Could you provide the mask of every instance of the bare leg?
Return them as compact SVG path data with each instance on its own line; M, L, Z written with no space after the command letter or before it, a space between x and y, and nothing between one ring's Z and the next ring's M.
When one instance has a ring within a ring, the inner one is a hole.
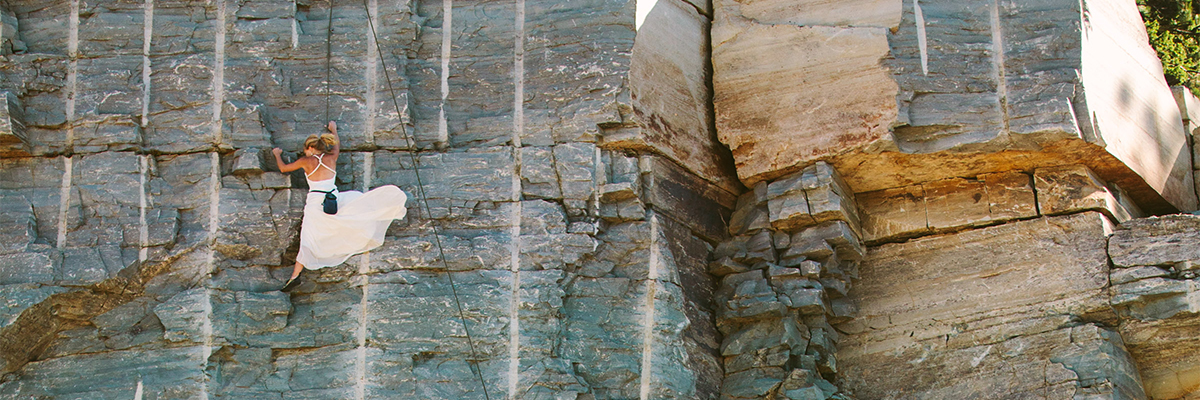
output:
M300 262L296 262L290 279L288 281L296 279L304 267Z
M297 281L298 276L303 268L303 266L300 262L296 262L294 267L293 272L290 278L281 290L286 292L295 288L299 283L298 279Z

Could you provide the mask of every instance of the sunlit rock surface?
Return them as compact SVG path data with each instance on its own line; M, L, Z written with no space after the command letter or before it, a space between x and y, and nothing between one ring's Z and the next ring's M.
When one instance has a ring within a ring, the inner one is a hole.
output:
M1150 212L1190 211L1196 208L1187 138L1133 2L1113 0L1071 1L856 1L850 2L717 0L713 31L714 102L719 137L731 147L741 180L748 185L789 173L821 159L837 167L855 192L876 191L949 178L1080 163L1123 188Z
M1187 91L1166 89L1131 1L761 0L406 1L322 2L13 1L0 8L0 398L557 399L1182 399L1200 394L1196 345L1198 221L1190 215L1164 213L1196 209L1191 147L1200 105ZM294 261L307 186L300 173L280 174L269 152L276 146L294 160L305 136L322 131L326 119L338 120L342 142L337 185L347 191L396 184L408 193L408 215L390 226L384 245L335 267L306 272L298 289L280 292Z
M706 272L710 250L728 235L724 223L742 188L712 126L707 5L675 0L657 2L639 28L633 1L407 2L326 3L254 2L17 2L4 4L0 29L0 205L0 355L0 397L289 398L560 399L717 398L722 376L711 298L717 282ZM306 183L298 173L280 175L270 158L269 148L282 147L293 160L304 138L323 129L326 119L338 120L342 143L337 182L342 190L364 190L391 183L409 193L408 217L391 225L385 245L335 267L307 272L299 289L280 292L297 250Z

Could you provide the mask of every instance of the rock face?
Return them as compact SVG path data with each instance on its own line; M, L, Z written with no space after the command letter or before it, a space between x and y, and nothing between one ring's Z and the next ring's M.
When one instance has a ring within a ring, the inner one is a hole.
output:
M0 107L0 146L3 146L3 152L8 156L18 156L27 154L27 147L28 140L26 134L25 125L23 119L23 110L17 97L10 93L6 92L0 94L4 101L3 107Z
M718 0L713 31L714 102L720 139L731 147L741 180L748 186L798 170L820 159L836 166L850 186L859 192L882 190L950 178L1079 163L1128 191L1146 210L1159 213L1197 208L1187 154L1188 140L1144 36L1134 4L1127 1L1061 2L1023 1L867 1L833 2L808 0L747 1Z
M1114 267L1111 274L1112 303L1123 318L1119 329L1134 357L1138 361L1148 396L1157 399L1181 398L1194 394L1200 386L1196 374L1198 363L1192 333L1200 322L1197 318L1200 308L1195 297L1199 290L1193 265L1196 261L1197 227L1200 220L1192 216L1179 215L1133 221L1124 225L1111 237L1109 249Z
M1185 87L1172 87L1172 91L1174 95L1182 117L1185 131L1191 139L1193 144L1195 143L1196 135L1200 134L1200 100ZM1194 169L1198 164L1196 162L1200 157L1197 152L1197 147L1193 145L1192 159ZM1198 193L1200 193L1200 185L1197 185ZM1194 171L1193 176L1199 176Z
M859 305L856 319L835 326L845 334L838 350L843 388L862 398L1065 398L1087 394L1110 398L1175 399L1193 396L1200 384L1195 378L1196 274L1191 266L1196 260L1198 218L1187 214L1129 220L1115 226L1107 213L1084 211L1073 214L1043 217L967 231L869 247L860 266L860 278L848 295ZM908 374L888 373L898 365L910 365ZM948 375L963 377L951 382L940 378Z
M12 0L0 8L0 398L593 399L1181 399L1199 396L1200 216L1161 214L1197 208L1192 157L1200 106L1186 90L1168 96L1130 1L592 0L289 2L266 0L201 2ZM281 292L297 252L307 184L299 173L280 174L269 149L280 146L291 161L328 118L339 122L342 148L336 184L344 191L395 185L409 193L408 216L389 227L384 245L333 267L307 272L296 290Z
M1038 218L944 236L931 237L871 248L861 264L861 279L851 292L860 307L857 320L840 326L848 335L840 353L848 386L862 398L1021 398L1044 392L1078 393L1077 389L1095 386L1118 398L1141 391L1137 370L1121 345L1120 336L1100 326L1071 320L1086 319L1100 323L1107 308L1106 235L1113 225L1100 213L1089 212L1064 216ZM887 368L908 361L919 367L911 374L886 374ZM1039 372L1007 377L1013 369ZM947 374L963 377L949 382L936 378Z
M717 281L706 272L711 248L728 238L725 222L741 191L728 151L716 140L712 124L708 37L711 9L682 0L659 1L638 28L636 2L384 2L342 3L218 2L5 2L0 17L0 205L0 372L0 397L295 398L551 399L718 398L721 386L720 339L711 302ZM268 149L281 146L293 158L307 135L319 132L326 118L339 121L342 145L337 184L346 191L396 184L410 195L408 218L392 224L384 246L334 267L305 273L305 283L290 293L279 292L297 250L306 181L275 170Z
M837 173L827 164L820 163L769 184L762 183L740 197L730 227L731 240L721 244L714 250L709 272L722 278L714 297L717 304L716 324L725 337L721 345L725 375L722 398L825 399L838 394L839 367L836 354L841 335L831 324L843 322L855 316L854 304L846 297L852 281L857 278L859 261L863 255L856 204Z

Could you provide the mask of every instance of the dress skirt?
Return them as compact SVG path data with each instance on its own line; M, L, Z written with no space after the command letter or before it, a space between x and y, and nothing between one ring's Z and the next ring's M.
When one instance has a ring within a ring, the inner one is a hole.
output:
M336 192L338 199L338 213L333 215L323 213L324 193L309 192L306 200L300 234L300 245L297 261L309 269L316 269L343 264L350 256L377 248L383 243L385 233L393 220L403 218L406 214L406 194L396 186L385 185L363 193L356 191Z

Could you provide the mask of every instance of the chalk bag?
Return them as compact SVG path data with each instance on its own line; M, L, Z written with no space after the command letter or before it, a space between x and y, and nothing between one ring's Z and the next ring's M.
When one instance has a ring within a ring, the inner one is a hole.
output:
M337 197L333 192L333 190L325 191L314 190L312 192L325 193L325 197L323 203L323 211L327 214L333 215L337 213L338 210Z

